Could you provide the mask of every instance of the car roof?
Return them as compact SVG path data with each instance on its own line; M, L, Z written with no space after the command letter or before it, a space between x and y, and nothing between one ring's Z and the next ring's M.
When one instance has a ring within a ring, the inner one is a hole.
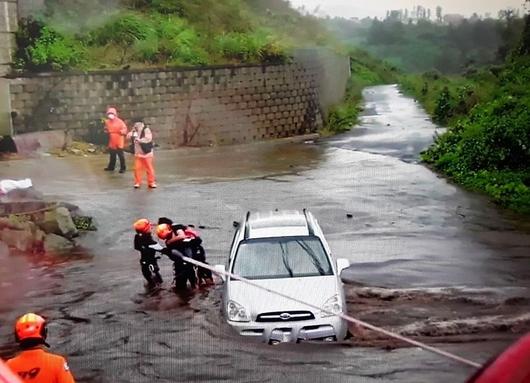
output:
M248 239L276 237L301 236L307 236L312 234L309 226L307 217L305 212L286 210L278 211L260 212L249 214L246 223L246 233L245 237Z

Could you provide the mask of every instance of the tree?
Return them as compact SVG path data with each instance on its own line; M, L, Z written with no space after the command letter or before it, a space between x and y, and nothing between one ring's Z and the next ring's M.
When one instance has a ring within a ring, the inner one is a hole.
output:
M523 32L521 41L518 48L516 52L517 55L522 56L526 55L530 55L530 15L526 15L525 18L525 27Z
M499 60L504 60L511 51L515 49L519 41L524 26L521 22L521 19L517 19L516 12L513 8L505 8L507 9L500 10L498 14L500 20L499 27L499 33L502 39L503 43L499 48L497 53Z
M438 23L442 23L443 17L442 12L442 8L441 6L437 6L436 9L436 18Z
M498 18L501 20L506 20L508 23L512 21L516 16L516 10L513 8L505 8L507 9L503 9L498 12Z
M431 17L431 10L430 7L427 11L427 19L429 19L430 21Z

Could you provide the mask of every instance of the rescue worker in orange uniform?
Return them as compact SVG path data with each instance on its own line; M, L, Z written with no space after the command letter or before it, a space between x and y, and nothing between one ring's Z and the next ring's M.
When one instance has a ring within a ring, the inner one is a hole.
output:
M47 352L42 348L49 345L46 342L47 335L46 320L40 316L32 313L28 313L19 318L15 325L15 337L20 346L21 350L20 354L6 362L7 366L20 377L23 382L42 383L75 383L74 379L70 371L66 360L61 356Z
M153 149L153 135L151 129L145 125L145 123L141 120L136 120L131 131L127 134L127 138L133 140L135 161L134 164L134 188L139 188L141 185L144 172L147 174L147 183L149 188L156 188L157 186L155 179L155 173L153 163L154 156Z
M178 290L186 290L188 279L192 289L195 289L197 285L197 281L195 271L193 265L184 261L181 257L182 255L192 259L193 255L191 248L183 242L187 237L183 230L173 231L170 225L165 223L157 225L157 236L165 242L166 248L162 253L166 255L174 262L174 287Z
M5 383L22 383L22 382L18 377L18 375L16 375L6 366L4 362L0 358L0 382Z
M109 142L108 146L109 150L109 161L108 166L103 170L110 171L114 171L116 163L116 157L118 157L120 162L120 173L124 173L126 170L126 166L124 152L125 137L127 134L127 127L123 120L121 120L118 116L116 108L111 107L106 110L105 131L109 136Z
M151 245L158 244L153 238L151 232L152 227L150 221L146 219L140 219L135 222L133 226L136 232L134 239L134 246L135 250L139 251L141 256L140 261L142 274L148 283L149 288L162 284L163 280L160 274L156 255L156 251L150 248Z

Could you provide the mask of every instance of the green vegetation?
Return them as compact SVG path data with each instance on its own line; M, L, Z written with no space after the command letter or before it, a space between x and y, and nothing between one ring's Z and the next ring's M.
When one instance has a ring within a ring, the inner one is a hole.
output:
M408 12L392 12L385 20L369 19L355 21L338 18L328 20L326 24L338 37L343 42L353 44L405 71L415 73L436 70L442 73L452 74L480 68L485 65L502 63L518 42L524 23L517 13L507 10L500 12L498 19L488 18L481 18L477 15L471 18L452 23L442 21L442 14L434 20L434 14L429 19L427 10L423 9L421 18L410 18Z
M405 76L402 80L403 88L417 97L425 106L428 112L440 123L447 123L449 127L448 131L437 139L434 145L423 154L423 160L457 182L473 190L484 192L500 204L526 214L530 214L530 86L530 38L530 16L526 16L526 25L522 36L505 65L501 67L494 67L459 77L444 77L436 73L428 73L421 76Z
M367 86L382 84L392 83L397 81L397 70L393 67L384 63L361 50L354 49L350 53L350 58L352 75L348 82L346 95L343 103L332 108L328 114L324 129L322 135L328 135L345 132L349 130L357 123L359 114L361 110L360 105L362 101L362 90Z
M401 89L410 94L420 101L428 113L432 116L434 121L442 125L450 125L457 120L467 115L473 108L476 105L492 98L497 85L498 79L495 73L501 69L497 67L489 68L459 76L454 75L452 76L443 75L436 71L427 72L421 75L404 75L400 77Z
M289 6L286 0L120 0L110 1L96 0L89 2L78 0L48 0L46 11L42 14L22 22L17 35L17 58L15 67L20 70L38 71L80 69L98 69L128 67L173 66L242 63L280 63L289 60L291 48L297 46L333 46L333 39L317 18L300 14Z
M85 50L84 46L74 39L68 36L64 36L41 22L33 20L23 20L16 35L17 44L19 48L16 53L15 58L15 66L24 67L33 71L37 71L49 69L56 70L61 70L66 69L80 65L84 63Z

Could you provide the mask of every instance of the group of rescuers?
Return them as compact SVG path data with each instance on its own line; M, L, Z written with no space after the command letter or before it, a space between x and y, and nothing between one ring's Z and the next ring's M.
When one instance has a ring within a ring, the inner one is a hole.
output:
M75 381L65 358L47 351L47 322L45 318L32 312L22 316L16 321L14 330L15 338L19 345L20 351L18 355L4 363L0 359L0 383L19 383L23 382L42 383L71 383ZM166 244L161 252L169 257L174 266L174 289L186 289L188 285L194 290L201 283L209 284L213 283L211 271L204 268L197 268L183 260L183 256L206 264L205 254L199 234L193 227L174 223L166 217L160 217L156 226L156 236ZM128 133L125 123L119 119L115 108L108 108L105 126L109 137L110 162L105 170L114 170L117 156L120 160L120 173L126 170L123 153L125 138L130 138L135 153L135 187L140 187L143 170L147 172L148 186L152 188L156 187L153 165L152 140L152 133L141 120L135 121L132 130ZM530 332L501 354L488 362L466 382L470 383L530 383ZM141 271L149 287L160 286L162 279L157 262L157 251L150 246L157 244L153 236L153 225L148 219L139 219L134 224L135 235L134 240L134 247L140 254Z
M0 383L18 383L22 382L43 383L72 383L74 379L65 358L46 351L44 347L49 347L47 341L47 322L45 318L33 313L27 313L16 321L14 330L15 338L19 345L20 353L7 361L5 366L0 359ZM199 233L191 226L173 223L171 219L164 217L160 217L156 226L156 236L166 244L161 251L173 261L174 273L174 289L186 289L190 286L193 290L200 284L213 284L212 272L203 268L198 268L184 261L183 256L206 264L205 253ZM153 236L153 225L148 219L138 219L133 226L136 233L134 240L134 247L140 254L140 261L142 273L150 288L162 284L162 279L157 262L156 250L150 246L157 244Z
M4 364L0 358L0 383L71 383L75 382L65 357L47 352L47 320L42 316L29 312L18 319L14 327L15 338L19 345L19 353ZM211 281L212 275L208 270L202 268L196 269L190 264L183 261L182 256L205 263L205 256L198 233L191 227L175 224L169 218L161 217L155 230L157 235L166 245L161 252L169 257L174 262L175 288L186 288L188 281L193 289L199 281ZM505 351L487 362L467 380L467 383L530 383L530 332ZM150 286L162 283L157 263L156 250L149 246L157 244L152 235L153 225L146 219L140 219L133 224L135 229L134 248L140 252L142 273Z

